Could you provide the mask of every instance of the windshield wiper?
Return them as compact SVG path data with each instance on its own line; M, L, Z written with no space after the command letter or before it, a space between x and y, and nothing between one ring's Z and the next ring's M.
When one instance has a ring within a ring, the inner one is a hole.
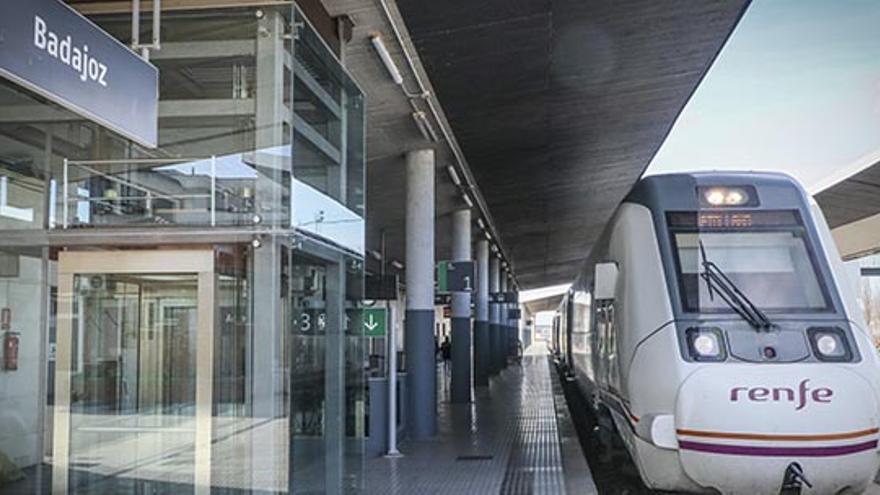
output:
M733 282L715 263L707 259L703 242L699 242L703 271L700 275L706 282L709 293L710 300L714 300L714 293L717 292L720 298L755 329L768 329L775 326L770 320Z

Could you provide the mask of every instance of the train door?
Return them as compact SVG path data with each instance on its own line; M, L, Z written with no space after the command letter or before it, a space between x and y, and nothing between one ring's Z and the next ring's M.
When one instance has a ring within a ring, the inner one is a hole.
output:
M58 296L53 461L53 491L162 492L170 480L188 486L209 485L212 417L214 298L215 277L213 249L203 250L60 252L58 263Z

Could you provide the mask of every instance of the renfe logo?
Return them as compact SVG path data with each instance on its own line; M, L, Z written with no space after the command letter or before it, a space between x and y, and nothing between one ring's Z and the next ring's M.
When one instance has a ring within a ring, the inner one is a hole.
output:
M830 403L833 392L831 389L824 387L810 390L808 386L809 379L803 379L796 390L786 387L735 387L730 390L730 402L738 402L741 396L753 402L765 402L769 401L776 402L792 402L796 404L795 410L800 410L805 407L810 398L817 403Z
M69 35L59 41L59 36L48 28L46 23L40 16L34 15L34 45L78 72L80 80L84 82L91 80L106 88L107 84L106 79L108 68L105 64L94 58L90 58L88 45L74 46L71 36Z

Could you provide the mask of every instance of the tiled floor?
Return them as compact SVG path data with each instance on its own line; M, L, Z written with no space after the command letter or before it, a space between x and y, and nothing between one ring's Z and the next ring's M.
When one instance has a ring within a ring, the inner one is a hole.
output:
M570 478L568 491L580 493L596 493L585 462L575 439L563 437L574 434L572 428L565 428L562 439L557 422L557 411L564 418L568 413L564 403L556 404L553 379L548 359L542 345L529 350L520 365L512 364L498 376L492 379L488 390L479 390L474 403L467 405L453 405L441 397L438 418L439 434L432 440L404 442L399 448L405 456L397 459L375 458L367 460L365 468L367 494L567 494L565 468L571 470L579 486L572 487Z

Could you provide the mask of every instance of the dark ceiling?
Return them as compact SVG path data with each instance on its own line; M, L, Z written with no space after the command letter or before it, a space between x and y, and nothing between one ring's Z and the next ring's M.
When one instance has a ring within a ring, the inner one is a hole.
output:
M830 227L834 228L846 224L880 213L880 162L814 195L820 205Z
M510 254L521 287L530 288L570 281L614 209L651 160L683 107L745 10L747 0L659 2L655 0L450 0L446 1L396 0L410 34Z

